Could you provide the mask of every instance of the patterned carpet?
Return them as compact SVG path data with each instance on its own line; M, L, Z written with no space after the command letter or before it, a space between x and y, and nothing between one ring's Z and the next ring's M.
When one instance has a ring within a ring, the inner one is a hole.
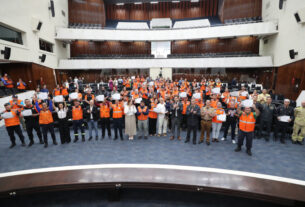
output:
M259 140L255 139L253 143L253 156L251 157L245 153L245 148L239 153L234 152L235 146L229 141L216 143L212 143L208 146L204 144L196 145L177 140L171 141L167 138L150 137L148 140L138 139L131 141L110 140L106 138L103 140L73 143L55 146L50 143L48 148L44 150L43 145L38 144L38 138L34 138L36 143L30 148L21 146L17 137L17 145L14 149L9 149L10 142L5 128L1 126L0 131L1 136L0 141L0 172L7 172L19 170L74 165L121 163L154 164L167 164L209 167L245 171L272 175L305 180L305 167L304 162L305 154L305 150L304 146L294 145L288 140L285 145L278 142ZM29 142L26 132L23 132L26 138L27 143ZM59 135L56 129L57 140L59 143ZM185 138L185 132L183 132L181 137Z

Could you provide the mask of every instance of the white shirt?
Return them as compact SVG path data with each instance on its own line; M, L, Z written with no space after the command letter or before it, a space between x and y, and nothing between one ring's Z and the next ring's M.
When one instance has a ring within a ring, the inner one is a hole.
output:
M128 105L124 106L124 112L126 116L130 116L135 114L136 113L137 113L136 107L134 105L130 106L126 106Z
M67 114L67 108L66 108L59 110L59 108L57 108L55 109L58 115L59 120L60 119L62 119L66 118Z
M93 115L92 110L93 110L93 106L90 106L90 119L93 119Z
M164 114L168 111L166 111L165 103L161 104L162 103L159 103L156 108L157 113L160 114Z

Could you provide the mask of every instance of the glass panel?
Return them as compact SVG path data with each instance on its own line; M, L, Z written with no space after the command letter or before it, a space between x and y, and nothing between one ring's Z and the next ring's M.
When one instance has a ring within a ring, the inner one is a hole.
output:
M19 44L23 44L22 39L22 37L21 32L18 32L8 28L1 25L0 26L0 39L11 42Z

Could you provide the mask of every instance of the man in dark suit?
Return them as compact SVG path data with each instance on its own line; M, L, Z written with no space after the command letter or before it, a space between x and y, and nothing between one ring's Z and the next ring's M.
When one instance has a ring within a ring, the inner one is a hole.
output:
M182 114L183 106L181 102L179 102L179 98L176 96L175 96L174 100L174 104L173 102L170 107L171 123L171 132L172 136L171 136L170 140L173 140L175 137L175 133L177 127L177 139L180 140L181 140L180 133L180 129L182 118Z
M89 141L93 140L92 139L92 133L93 129L95 130L96 140L98 140L98 133L97 126L97 122L99 118L99 113L98 108L94 105L94 101L93 99L89 101L89 105L86 107L85 114L89 130Z
M196 103L195 99L192 99L191 102L191 106L190 104L187 108L186 116L187 114L187 136L185 142L186 143L190 141L190 135L192 129L193 131L193 144L196 144L196 139L198 127L198 120L200 116L200 108Z

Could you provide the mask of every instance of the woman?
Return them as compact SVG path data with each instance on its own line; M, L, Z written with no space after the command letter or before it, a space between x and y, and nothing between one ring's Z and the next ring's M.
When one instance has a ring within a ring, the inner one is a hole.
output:
M125 135L126 133L129 137L129 140L133 140L133 138L136 134L136 119L135 115L137 112L137 110L132 100L129 100L126 106L124 106L125 122Z
M66 102L62 103L62 102L58 104L58 107L55 107L54 102L53 100L53 108L54 106L56 113L57 111L58 119L58 124L60 135L61 144L68 143L70 143L71 142L70 131L67 114L68 110L67 105L66 107Z
M222 107L221 101L217 103L216 116L213 117L212 122L212 142L219 142L218 138L219 136L222 125L222 122L225 120L222 120L217 116L221 115L225 115L225 112L223 108Z
M156 136L156 131L157 119L158 115L154 110L154 109L157 105L158 103L158 99L154 99L152 98L151 100L149 112L149 132L150 136Z

